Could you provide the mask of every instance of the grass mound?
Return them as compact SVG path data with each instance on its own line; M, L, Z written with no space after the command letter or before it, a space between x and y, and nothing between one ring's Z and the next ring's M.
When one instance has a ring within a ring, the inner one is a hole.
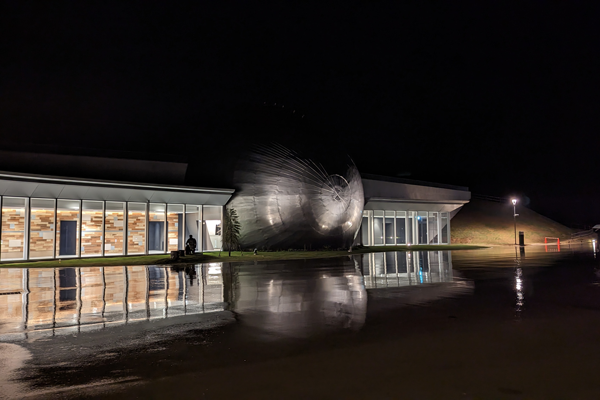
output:
M514 233L513 210L512 204L494 202L477 199L473 199L461 209L451 222L452 244L514 244ZM524 231L526 244L543 243L545 237L558 237L563 241L569 239L574 230L539 214L534 211L522 206L517 206L517 236L519 231Z

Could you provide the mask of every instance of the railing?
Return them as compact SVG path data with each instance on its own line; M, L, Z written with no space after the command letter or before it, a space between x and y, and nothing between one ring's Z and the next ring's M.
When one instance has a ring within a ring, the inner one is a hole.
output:
M582 231L584 230L586 231L592 229L592 225L586 224L570 224L569 227L573 229L577 229Z
M571 235L571 239L575 239L587 236L592 234L595 232L591 229L583 231L572 233Z
M560 239L557 237L545 237L544 243L547 244L549 239L552 243L552 241L555 241L556 244L560 245Z

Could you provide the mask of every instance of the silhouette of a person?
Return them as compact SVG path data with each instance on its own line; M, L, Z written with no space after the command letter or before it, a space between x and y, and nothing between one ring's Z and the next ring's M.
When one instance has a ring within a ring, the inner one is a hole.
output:
M189 237L187 241L186 242L186 249L189 255L190 254L195 254L195 250L197 245L197 242L192 235L189 235Z

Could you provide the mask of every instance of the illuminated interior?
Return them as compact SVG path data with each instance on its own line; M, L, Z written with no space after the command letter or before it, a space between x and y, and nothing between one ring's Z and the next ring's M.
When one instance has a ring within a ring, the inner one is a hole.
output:
M26 218L27 198L2 197L2 221L0 253L0 260L22 260L26 258Z
M130 202L11 197L1 195L1 230L0 261L88 257L153 254L166 254L172 251L183 250L190 235L196 239L196 252L219 250L221 246L222 206Z
M105 222L104 255L124 255L124 242L123 238L124 232L124 217L125 203L121 202L106 202L105 211Z
M140 203L128 203L127 224L127 255L138 254L146 254L146 204Z
M55 239L55 199L31 199L30 222L29 247L29 259L50 258L53 256Z
M184 235L182 231L183 227L184 207L183 205L167 205L167 240L168 252L185 248L184 239Z
M359 234L362 244L367 246L374 245L444 244L449 244L450 232L450 220L448 212L416 211L372 210L364 210L361 228Z
M80 221L81 201L77 200L57 200L57 205L56 224L57 228L56 239L56 257L62 258L65 257L75 257L79 256Z
M81 252L82 256L102 256L103 228L103 216L104 212L103 207L103 202L99 201L83 201L82 208Z

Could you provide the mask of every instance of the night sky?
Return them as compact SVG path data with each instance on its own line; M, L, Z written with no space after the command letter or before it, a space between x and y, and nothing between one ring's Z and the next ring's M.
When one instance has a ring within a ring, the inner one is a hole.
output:
M598 3L550 2L404 2L260 2L41 2L5 1L0 4L0 144L7 146L51 145L72 148L118 150L185 155L190 163L188 183L203 186L227 186L238 155L253 144L278 142L323 163L330 172L343 172L349 155L363 172L468 186L473 193L500 196L518 194L531 208L568 225L600 223L598 169L600 113L600 8Z

